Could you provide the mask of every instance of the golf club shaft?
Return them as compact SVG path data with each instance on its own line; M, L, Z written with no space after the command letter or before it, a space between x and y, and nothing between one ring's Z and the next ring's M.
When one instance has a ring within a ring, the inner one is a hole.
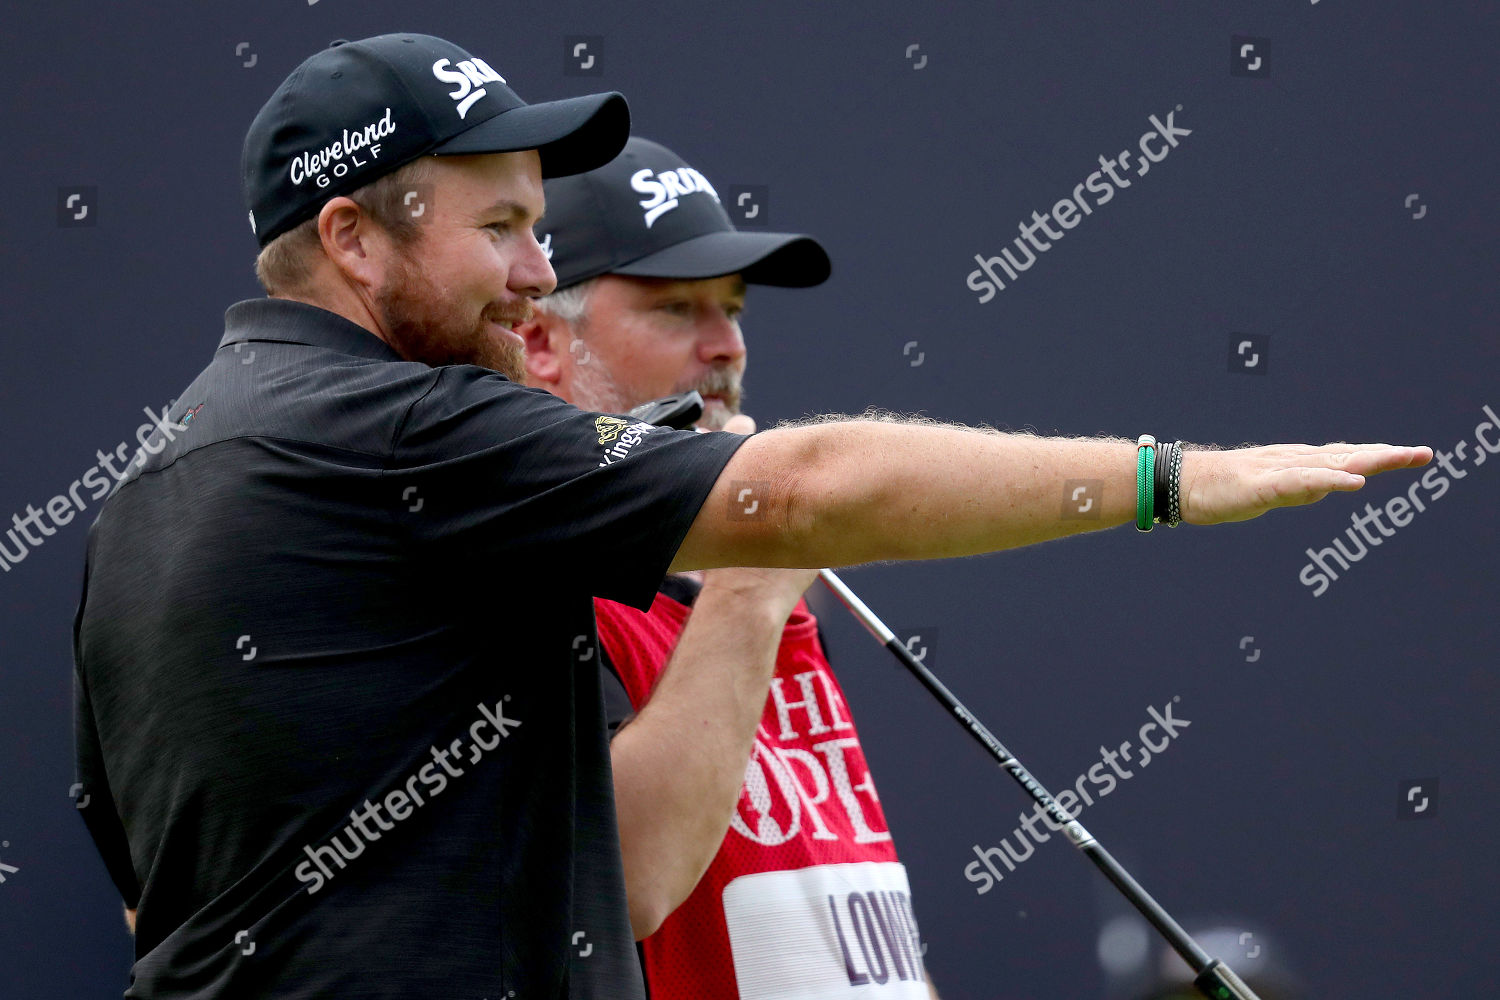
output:
M1071 842L1088 856L1185 961L1196 975L1195 985L1212 1000L1256 1000L1255 994L1224 964L1209 956L1187 933L1082 826L1059 806L1052 796L974 715L927 669L864 602L830 569L821 569L820 577L848 609L948 710L995 759L1043 808L1053 823L1062 830Z

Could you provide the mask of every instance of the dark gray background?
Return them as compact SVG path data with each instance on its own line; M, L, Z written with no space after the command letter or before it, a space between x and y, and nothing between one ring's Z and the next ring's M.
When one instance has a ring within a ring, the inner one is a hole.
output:
M0 516L47 502L179 391L211 357L228 303L258 294L237 171L244 128L283 75L330 39L409 29L446 36L486 59L529 101L613 88L630 97L636 132L672 145L719 187L766 185L771 225L818 235L834 258L834 278L815 291L754 290L748 303L749 411L761 421L874 406L1051 434L1156 434L1200 442L1387 441L1452 449L1499 400L1495 58L1500 30L1495 4L1010 2L966 5L448 4L431 13L391 2L277 0L263 4L47 4L10 9L3 39L3 337L0 341ZM1173 698L1192 726L1152 765L1081 818L1178 917L1221 912L1263 931L1323 996L1455 997L1497 972L1496 753L1496 502L1500 464L1476 468L1317 599L1297 578L1306 548L1327 546L1366 500L1382 503L1411 484L1410 472L1371 480L1361 493L1227 527L1113 531L977 559L850 570L845 577L897 630L937 630L928 661L1043 781L1061 789ZM1099 997L1098 925L1117 908L1100 876L1056 838L983 897L962 868L1012 829L1028 800L850 618L825 602L821 611L930 943L927 963L946 997ZM18 869L0 884L0 998L109 997L124 991L131 952L115 894L71 804L70 635L91 508L0 579L0 862ZM964 284L975 254L996 255L1034 208L1042 212L1178 104L1176 124L1194 133L985 305ZM1399 781L1440 777L1435 819L1397 819ZM1270 77L1231 75L1231 35L1270 39ZM1231 335L1268 336L1268 375L1227 371ZM59 189L94 186L94 226L58 225ZM601 37L600 76L568 75L564 39Z

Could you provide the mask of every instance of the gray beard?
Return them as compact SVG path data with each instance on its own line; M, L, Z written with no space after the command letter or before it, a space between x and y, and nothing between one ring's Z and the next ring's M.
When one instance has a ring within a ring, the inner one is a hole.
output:
M639 398L641 393L627 390L596 357L574 366L574 377L572 381L572 402L581 409L610 413L626 413L633 407L650 402L655 398ZM673 394L693 390L726 395L725 412L706 412L696 425L709 430L721 430L729 418L741 412L740 406L743 395L737 376L722 369L717 369L698 381L676 387Z

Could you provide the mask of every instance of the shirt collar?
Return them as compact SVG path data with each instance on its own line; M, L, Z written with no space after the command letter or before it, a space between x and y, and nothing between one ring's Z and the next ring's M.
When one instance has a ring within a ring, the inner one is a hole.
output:
M396 351L374 334L342 316L317 306L287 299L263 298L238 302L230 306L225 312L225 333L219 344L220 349L239 342L265 341L294 343L325 348L339 353L387 361L404 361Z

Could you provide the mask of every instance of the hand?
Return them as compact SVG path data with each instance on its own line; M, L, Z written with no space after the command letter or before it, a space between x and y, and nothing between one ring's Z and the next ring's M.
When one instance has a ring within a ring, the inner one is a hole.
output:
M734 433L746 436L756 433L756 425L753 419L745 414L737 414L730 417L722 429L723 432ZM697 428L701 431L708 432L707 428Z
M1184 450L1182 462L1182 494L1180 502L1182 520L1192 524L1205 525L1249 520L1275 507L1310 504L1335 491L1347 492L1359 489L1368 475L1425 465L1434 455L1428 446L1402 447L1380 444L1351 444L1336 441L1320 447L1302 444L1283 444L1225 451Z

